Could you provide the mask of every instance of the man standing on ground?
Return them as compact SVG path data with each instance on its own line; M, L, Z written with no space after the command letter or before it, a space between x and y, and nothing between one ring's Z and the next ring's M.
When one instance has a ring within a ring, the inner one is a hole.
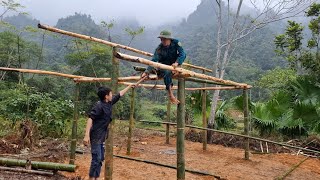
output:
M90 168L89 173L90 180L97 180L100 175L102 163L104 160L104 149L103 144L108 136L108 127L112 120L111 118L112 114L112 106L131 88L135 87L135 85L130 85L118 93L114 97L110 88L106 87L99 87L97 94L100 100L94 106L89 114L89 118L86 125L85 136L83 141L85 145L91 145L91 149L92 159Z

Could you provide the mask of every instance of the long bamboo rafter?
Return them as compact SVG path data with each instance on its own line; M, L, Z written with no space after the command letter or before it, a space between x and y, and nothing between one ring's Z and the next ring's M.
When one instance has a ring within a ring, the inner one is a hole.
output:
M83 39L100 43L113 47L120 48L134 52L140 54L150 57L154 56L152 55L154 54L140 50L127 46L111 42L93 37L85 35L75 33L68 31L63 30L46 25L38 24L38 28L39 28L53 32L57 33L62 34L73 37ZM213 72L213 71L207 68L202 67L186 63L183 63L183 67L184 66L196 69L203 70L209 72Z

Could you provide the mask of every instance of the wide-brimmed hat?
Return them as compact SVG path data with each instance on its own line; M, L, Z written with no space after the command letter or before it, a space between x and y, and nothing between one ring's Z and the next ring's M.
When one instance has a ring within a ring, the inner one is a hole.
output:
M167 30L162 30L164 31L161 31L159 36L158 37L158 38L173 39L171 32Z

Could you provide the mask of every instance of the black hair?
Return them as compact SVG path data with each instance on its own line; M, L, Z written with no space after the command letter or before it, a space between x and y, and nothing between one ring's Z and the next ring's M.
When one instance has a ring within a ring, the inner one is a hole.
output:
M103 101L105 100L105 96L108 95L109 95L109 94L112 90L110 88L102 86L103 87L99 87L98 90L97 94L100 100Z

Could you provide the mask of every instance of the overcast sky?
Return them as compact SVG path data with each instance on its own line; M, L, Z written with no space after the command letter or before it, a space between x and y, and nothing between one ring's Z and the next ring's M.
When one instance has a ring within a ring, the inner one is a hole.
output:
M122 19L126 18L138 20L143 26L154 26L161 25L165 23L175 22L183 18L187 18L189 14L196 10L197 6L200 4L201 0L89 0L20 0L16 0L26 7L24 10L37 19L46 24L55 25L58 19L69 15L73 15L75 12L87 14L91 15L96 22L105 21L109 21L112 19ZM231 0L230 3L238 4L239 0ZM250 0L243 0L246 5L250 4ZM262 0L252 0L259 3Z
M37 19L44 23L54 25L59 18L74 14L75 12L79 12L89 14L98 22L102 20L108 21L111 19L127 18L136 19L143 25L159 25L168 22L176 21L186 17L195 10L200 2L200 0L89 0L20 0L21 4L26 6L25 10Z

